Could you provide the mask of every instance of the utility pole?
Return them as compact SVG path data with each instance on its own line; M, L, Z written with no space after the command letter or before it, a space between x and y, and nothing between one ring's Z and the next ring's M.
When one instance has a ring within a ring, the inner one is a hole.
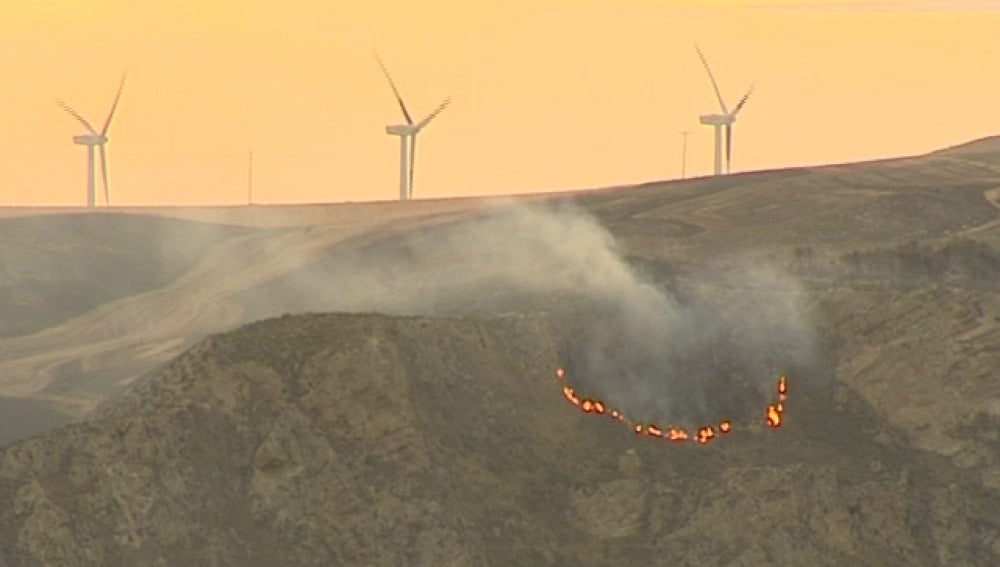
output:
M681 179L686 179L686 159L687 137L690 132L688 131L683 131L679 133L683 136L682 153L682 172Z
M251 147L248 151L248 176L247 199L248 205L252 205L252 187L253 165L253 151Z

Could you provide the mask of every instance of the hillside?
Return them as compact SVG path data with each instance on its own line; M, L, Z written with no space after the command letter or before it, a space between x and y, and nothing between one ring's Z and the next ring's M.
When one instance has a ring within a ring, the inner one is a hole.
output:
M0 338L30 334L83 313L103 303L159 287L175 279L190 268L205 249L222 240L250 233L248 229L148 217L143 215L114 214L49 215L0 219ZM116 274L113 279L106 278L106 274Z
M2 210L0 226L8 226L6 276L0 284L10 294L33 298L28 308L11 299L0 317L0 327L21 329L0 342L0 396L34 399L65 415L81 418L112 390L168 361L207 333L225 331L267 316L311 311L373 311L414 315L436 315L451 298L436 282L453 280L463 265L477 262L475 249L452 237L453 255L437 252L432 240L443 231L488 246L507 238L500 222L483 231L454 225L483 216L496 207L487 200L457 199L397 203L172 209L155 208L94 213ZM777 171L754 172L586 192L530 196L508 200L508 204L570 203L610 234L628 266L653 274L675 274L682 265L711 264L718 255L764 254L771 263L784 264L794 259L794 249L811 246L817 255L837 257L874 247L891 248L913 240L926 245L961 235L996 244L1000 153L976 152L960 158L946 152L896 160ZM494 253L491 260L496 267L512 261L528 268L525 261L539 246L556 254L578 254L558 247L558 219L518 227L536 236L514 253ZM402 300L424 292L430 284L435 305ZM383 256L400 259L398 266L368 260ZM40 239L45 243L26 248L15 243ZM502 308L523 308L519 301L507 301ZM989 148L988 139L968 147Z
M29 437L40 432L64 425L73 422L73 417L54 410L47 404L31 399L0 397L0 414L2 421L2 427L0 427L0 447L6 446L14 441Z
M1000 152L988 138L924 156L734 175L493 201L473 199L364 204L188 209L25 216L0 220L13 243L67 224L86 225L98 244L60 247L69 232L8 260L5 282L55 305L65 288L82 290L67 306L1 319L34 331L0 338L0 558L10 564L360 564L995 565L1000 561L1000 303ZM732 419L735 431L705 447L637 437L613 419L584 415L564 399L554 368L562 366L581 395L603 399L637 421L689 426ZM763 426L763 413L783 372L793 384L784 423L777 431ZM169 253L171 270L143 276L186 231L196 236ZM48 271L49 286L16 275ZM141 216L159 226L143 241ZM51 271L71 256L76 268Z
M670 564L991 565L1000 560L1000 527L995 512L998 499L970 477L932 454L910 451L853 396L808 387L805 376L789 404L787 427L771 432L738 424L731 436L704 447L637 438L613 421L584 415L563 400L552 371L560 362L558 334L543 314L483 319L390 318L372 315L307 315L260 322L231 333L210 337L86 422L53 431L6 449L0 460L0 536L7 564L475 565L500 564Z
M30 215L0 220L10 234L7 249L20 250L19 242L34 243L23 251L8 255L6 289L36 298L26 307L0 312L0 321L25 332L0 340L0 395L37 401L57 412L80 419L113 389L163 364L208 333L229 329L255 320L230 298L248 288L307 263L316 250L352 237L364 241L364 233L392 234L383 224L399 222L391 212L384 217L358 215L329 226L237 226L242 223L206 224L173 218L101 212L88 214ZM274 211L275 220L280 221L282 210ZM408 223L419 227L420 218Z

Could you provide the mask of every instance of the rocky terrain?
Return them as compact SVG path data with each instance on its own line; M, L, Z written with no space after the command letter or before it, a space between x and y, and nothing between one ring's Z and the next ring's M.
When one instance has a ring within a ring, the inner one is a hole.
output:
M681 565L994 565L1000 563L1000 277L1000 150L994 138L914 158L735 175L533 198L534 207L513 215L475 200L216 211L155 212L164 227L218 223L157 277L127 280L109 296L104 272L76 272L81 296L67 308L1 316L0 363L0 458L0 565L330 565L676 564ZM734 431L704 447L635 435L611 418L584 414L562 398L556 367L565 367L580 391L620 405L640 419L733 418ZM781 428L765 428L762 410L779 371L788 373L792 391ZM0 218L10 240L43 233L56 217ZM105 250L125 266L151 264L152 243L119 252L110 236ZM75 215L93 231L130 231L124 214ZM9 257L5 294L32 287L10 275L37 270L30 257ZM34 254L49 265L64 252L48 245ZM55 290L39 285L35 293L46 303Z

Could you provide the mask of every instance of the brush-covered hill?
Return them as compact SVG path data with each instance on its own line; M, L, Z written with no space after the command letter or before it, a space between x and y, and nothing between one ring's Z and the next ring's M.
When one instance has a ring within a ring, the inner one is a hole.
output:
M1000 560L1000 499L968 473L935 454L913 449L847 389L792 375L785 425L773 431L738 423L733 433L706 446L678 445L632 434L614 420L583 414L564 400L553 374L572 335L546 313L511 314L489 318L427 318L337 314L290 316L255 323L225 334L211 336L101 408L89 420L49 432L0 450L0 565L602 565L625 564L718 565L996 565Z

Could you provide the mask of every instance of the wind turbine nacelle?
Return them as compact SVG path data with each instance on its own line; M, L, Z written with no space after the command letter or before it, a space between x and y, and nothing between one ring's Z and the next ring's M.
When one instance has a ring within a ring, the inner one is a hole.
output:
M386 133L390 135L402 136L411 134L414 130L414 127L409 125L390 125L386 127Z
M699 117L701 125L702 124L717 126L723 126L727 124L731 124L734 120L733 115L717 114L711 114L709 115L702 115Z
M73 136L74 143L82 145L99 145L103 144L107 142L107 138L105 136L95 135L91 135L77 135Z

